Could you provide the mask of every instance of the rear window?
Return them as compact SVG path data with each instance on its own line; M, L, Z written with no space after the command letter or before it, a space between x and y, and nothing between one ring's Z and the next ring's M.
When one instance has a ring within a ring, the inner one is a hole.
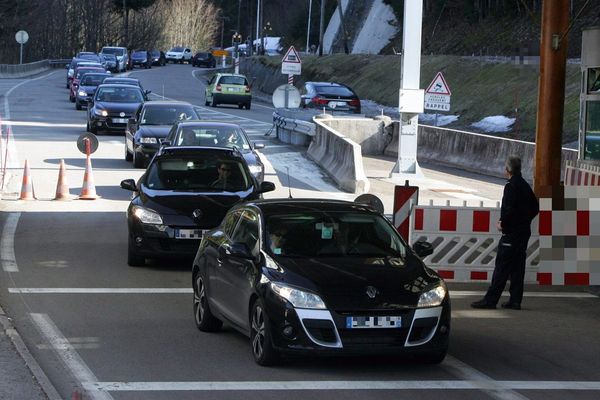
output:
M209 53L197 53L197 58L202 59L208 59L210 55Z
M160 51L154 50L155 51L151 51L150 54L153 56L160 56Z
M175 146L213 146L233 148L236 147L243 150L250 150L250 146L240 128L227 126L204 126L200 127L188 126L180 126L173 144Z
M116 59L116 56L113 54L102 54L102 58L106 60L113 61L117 60Z
M184 48L182 47L175 47L170 50L172 52L183 52L184 50Z
M248 85L247 81L245 77L237 76L222 76L219 81L219 84L239 85L243 85L247 86Z
M326 95L345 96L354 96L354 93L347 88L346 87L336 86L315 86L317 93Z

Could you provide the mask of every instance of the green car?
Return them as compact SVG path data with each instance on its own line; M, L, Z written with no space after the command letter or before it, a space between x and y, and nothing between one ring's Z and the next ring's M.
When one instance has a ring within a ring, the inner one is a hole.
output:
M205 105L215 107L219 104L231 104L238 105L239 110L245 107L248 111L251 107L251 101L252 99L250 86L246 77L240 74L234 74L218 73L209 80L207 80L207 86L205 90Z

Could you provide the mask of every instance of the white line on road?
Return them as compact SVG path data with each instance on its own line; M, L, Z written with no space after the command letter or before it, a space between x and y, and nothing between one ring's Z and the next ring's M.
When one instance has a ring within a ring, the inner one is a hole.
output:
M84 124L60 123L39 122L29 121L18 121L2 120L3 125L17 126L38 127L64 128L84 128L87 126Z
M524 297L554 298L597 298L599 297L590 293L582 292L524 292ZM481 296L485 295L486 291L458 291L450 290L450 295L454 298L458 298L474 296ZM503 294L508 294L508 292L504 292Z
M364 381L247 381L179 382L90 382L83 386L89 390L120 391L275 391L298 390L442 390L446 389L463 390L488 390L500 387L510 390L563 390L596 391L600 390L600 382L592 381L510 381L448 380Z
M59 356L70 372L81 385L85 388L91 383L97 382L97 378L87 366L73 346L69 346L69 342L52 321L46 314L31 313L30 315L34 323L50 345ZM108 400L113 399L111 395L100 390L89 390L88 398L96 400Z
M20 216L19 212L16 213L9 213L8 215L2 231L2 236L0 240L0 254L2 267L5 272L19 272L16 261L14 247L14 237Z

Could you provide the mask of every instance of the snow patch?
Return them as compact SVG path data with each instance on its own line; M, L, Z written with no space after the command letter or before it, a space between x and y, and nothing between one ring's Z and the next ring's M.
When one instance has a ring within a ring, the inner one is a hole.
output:
M419 122L424 124L438 126L445 126L450 124L458 120L459 116L455 115L436 114L423 113L419 115ZM436 115L437 115L437 125L436 124Z
M499 116L490 116L483 119L477 122L470 125L476 128L481 130L484 132L488 133L507 132L511 131L511 125L513 125L516 119L514 118L509 118L501 115Z

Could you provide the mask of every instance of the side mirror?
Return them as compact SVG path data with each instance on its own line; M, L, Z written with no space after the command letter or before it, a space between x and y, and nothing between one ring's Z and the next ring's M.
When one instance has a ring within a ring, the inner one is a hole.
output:
M171 146L171 141L167 139L165 139L161 141L161 145L167 147L167 146Z
M206 84L210 84L210 80L206 79Z
M413 249L417 255L421 258L423 258L433 253L433 249L432 244L426 241L418 241L413 244Z
M134 179L126 179L122 181L121 180L120 186L121 188L132 191L137 191L136 185Z
M255 150L256 149L261 149L265 148L265 144L263 143L255 143L253 145Z
M275 190L275 184L271 182L265 181L264 181L260 184L259 193L263 193L270 192Z

